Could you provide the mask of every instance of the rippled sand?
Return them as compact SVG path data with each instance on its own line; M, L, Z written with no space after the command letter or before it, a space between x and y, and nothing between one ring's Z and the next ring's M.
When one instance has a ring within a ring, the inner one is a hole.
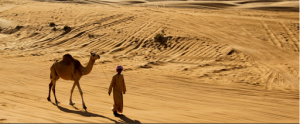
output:
M71 0L67 1L41 0L37 1L25 0L1 0L0 5L0 58L0 111L0 123L126 123L154 123L159 122L172 123L176 122L197 123L299 123L299 1L275 1L271 2L257 1L178 1L134 0L130 1L118 0L105 1L95 0ZM50 67L53 63L67 53L80 60L81 64L86 65L91 51L99 53L102 59L97 60L91 73L80 80L84 98L87 108L87 113L83 110L78 89L76 87L73 96L74 106L68 105L70 93L73 82L59 79L56 88L57 99L61 102L57 106L47 101ZM100 67L100 63L110 81L117 65L123 65L127 92L124 96L124 117L114 117L110 109L113 103L112 97L107 95L109 83ZM159 34L160 40L153 38ZM64 29L69 26L71 30Z

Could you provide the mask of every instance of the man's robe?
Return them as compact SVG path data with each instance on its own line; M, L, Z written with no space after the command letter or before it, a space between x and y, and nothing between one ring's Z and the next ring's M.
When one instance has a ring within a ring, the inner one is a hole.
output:
M115 74L112 79L111 84L110 84L108 93L110 94L113 88L113 94L114 104L112 108L112 111L123 112L123 93L126 92L126 88L124 78L125 77L121 74Z

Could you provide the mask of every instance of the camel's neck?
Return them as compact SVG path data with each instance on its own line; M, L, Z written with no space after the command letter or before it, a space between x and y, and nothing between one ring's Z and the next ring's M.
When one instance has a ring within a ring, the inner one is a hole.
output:
M95 59L94 61L91 57L90 59L87 66L85 67L83 67L82 71L82 75L86 75L90 73L92 70L93 66L95 62Z

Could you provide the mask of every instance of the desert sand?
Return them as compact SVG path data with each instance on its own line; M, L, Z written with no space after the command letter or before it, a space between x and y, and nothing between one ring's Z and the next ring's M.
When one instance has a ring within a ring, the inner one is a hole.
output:
M282 1L237 1L177 0L170 1L148 0L67 0L63 1L47 0L0 0L0 123L154 123L158 122L173 123L299 123L299 1L286 0ZM85 66L89 60L90 52L96 52L102 57L95 63L91 73L81 78L80 83L82 89L87 111L82 108L81 98L77 87L73 94L74 107L68 104L73 81L58 79L56 89L56 93L59 104L55 106L53 94L51 94L52 102L47 101L50 70L50 66L57 60L61 59L63 55L68 53L78 60ZM123 66L127 92L124 96L124 107L123 116L115 117L112 113L111 109L113 102L112 96L108 96L108 86L118 64ZM154 39L157 34L161 36L159 41Z

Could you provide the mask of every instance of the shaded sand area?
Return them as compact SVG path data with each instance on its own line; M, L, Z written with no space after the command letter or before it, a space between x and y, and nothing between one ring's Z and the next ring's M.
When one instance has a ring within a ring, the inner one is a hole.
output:
M77 1L51 1L43 2L24 0L2 0L0 4L0 65L0 123L60 123L64 122L73 123L153 123L157 122L218 123L299 123L299 12L293 10L298 7L299 1L264 2L235 1L200 1L201 5L214 5L214 8L200 7L176 7L181 1L163 1L164 6L153 5L157 1L135 4L129 2L131 6L125 6L124 1L108 1L86 0L84 4ZM47 101L50 69L53 62L61 58L64 54L69 53L86 65L91 51L99 53L101 57L95 64L91 73L81 78L80 82L88 112L83 110L79 93L76 87L73 96L74 106L68 105L72 81L58 80L56 88L57 97L60 104L56 105ZM124 96L124 117L114 117L111 110L113 99L107 94L109 82L100 68L100 63L110 81L118 64L123 65L127 92ZM260 7L278 7L285 8L285 10L262 9L267 11L262 11ZM240 2L234 7L221 7L218 5L234 4ZM158 33L161 37L157 40L153 39ZM185 1L185 3L192 3L198 1Z

